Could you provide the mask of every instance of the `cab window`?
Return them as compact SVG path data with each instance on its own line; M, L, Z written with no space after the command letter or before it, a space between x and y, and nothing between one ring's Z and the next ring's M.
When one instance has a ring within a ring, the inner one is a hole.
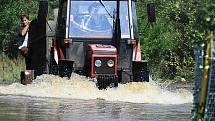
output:
M112 38L114 29L113 24L114 26L114 17L113 19L114 14L114 10L116 10L116 1L103 1L104 4L107 10L107 12L100 2L96 1L71 1L70 6L69 27L69 37L80 38ZM121 25L122 39L123 37L130 38L129 29L128 10L126 1L121 1L121 7L120 11ZM110 15L108 13L109 11Z

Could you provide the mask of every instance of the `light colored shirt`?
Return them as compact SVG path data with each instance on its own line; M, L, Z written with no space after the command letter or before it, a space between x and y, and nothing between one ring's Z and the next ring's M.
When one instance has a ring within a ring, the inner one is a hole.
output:
M17 47L20 49L25 46L26 47L28 47L28 37L29 39L28 35L28 31L25 36L24 40L21 46Z

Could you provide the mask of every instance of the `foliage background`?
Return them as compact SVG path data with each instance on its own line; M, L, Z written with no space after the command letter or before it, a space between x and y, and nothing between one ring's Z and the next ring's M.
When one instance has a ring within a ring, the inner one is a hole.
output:
M140 38L142 45L142 54L149 62L149 66L151 73L154 78L169 79L177 79L184 78L190 80L192 80L194 76L194 49L197 44L204 42L205 37L207 36L207 31L215 29L215 1L213 0L202 1L196 0L155 0L153 1L156 8L156 23L149 23L147 18L146 5L148 0L137 0L137 10L139 29L140 34L141 32ZM18 41L17 36L17 30L20 24L19 16L23 14L28 14L31 20L37 17L38 5L38 0L0 0L0 53L5 52L6 56L11 60L18 57L17 44ZM58 7L58 0L49 0L50 8L50 19L53 19L52 8ZM0 65L2 62L0 60Z
M146 7L147 1L142 0L138 0L138 13L139 17L138 22L140 26L139 31L144 34L139 38L142 42L142 53L147 60L149 60L150 69L154 78L173 79L177 80L183 78L189 80L193 80L194 76L194 50L197 45L204 42L205 39L209 30L213 31L215 23L215 1L213 0L202 1L194 0L158 0L154 1L156 9L156 15L157 19L156 23L149 24L148 21L146 11Z

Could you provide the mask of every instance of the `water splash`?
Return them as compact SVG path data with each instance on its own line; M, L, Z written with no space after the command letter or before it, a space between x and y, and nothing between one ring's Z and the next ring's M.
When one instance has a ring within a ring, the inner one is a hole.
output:
M0 86L0 94L24 95L28 96L43 97L65 98L78 99L87 99L85 100L94 99L103 99L109 101L119 101L137 103L146 103L169 104L176 104L191 103L193 98L192 93L184 89L180 89L175 92L168 91L157 86L153 81L149 82L134 82L126 84L119 84L119 88L109 88L106 90L98 90L94 82L90 81L86 77L73 73L69 81L65 78L61 78L57 76L44 74L44 75L39 76L34 80L32 84L27 85L23 85L19 83L14 83L10 85L5 86Z

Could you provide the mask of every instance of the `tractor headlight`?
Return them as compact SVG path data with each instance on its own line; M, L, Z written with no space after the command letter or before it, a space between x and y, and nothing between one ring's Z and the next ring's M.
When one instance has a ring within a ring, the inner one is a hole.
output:
M108 67L113 67L114 65L114 61L112 60L108 60L107 63Z
M96 68L97 67L101 67L102 63L101 60L96 60L95 63Z

